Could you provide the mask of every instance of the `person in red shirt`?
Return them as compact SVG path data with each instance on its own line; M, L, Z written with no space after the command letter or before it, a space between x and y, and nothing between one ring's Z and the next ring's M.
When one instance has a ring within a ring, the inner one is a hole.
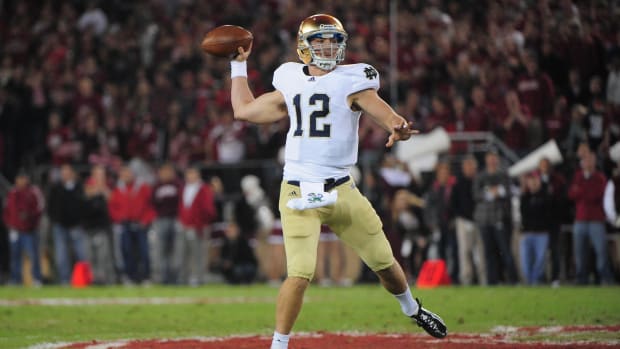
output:
M522 63L525 69L524 73L519 76L517 80L517 89L521 102L527 106L531 113L533 118L541 121L545 120L551 113L553 109L553 102L555 98L555 90L552 82L550 78L546 73L539 70L538 57L534 51L529 51L522 56Z
M519 154L523 154L527 152L528 144L528 132L531 116L527 107L520 102L518 94L513 90L506 92L504 99L504 104L502 109L498 112L496 122L496 132L510 148Z
M151 204L151 190L150 186L137 180L129 166L124 166L120 171L118 184L111 194L108 203L109 216L115 225L115 243L120 245L120 253L122 257L122 267L117 264L121 270L123 281L127 283L149 282L150 274L149 253L147 233L149 227L155 216L155 212Z
M603 203L604 193L607 180L604 174L596 169L596 155L591 152L585 152L581 158L581 169L576 172L568 192L569 198L575 202L575 221L573 231L573 250L576 267L577 284L589 284L589 273L586 269L588 254L588 241L593 245L596 256L596 268L602 283L612 283L612 278L608 263L605 218Z
M216 217L216 210L214 200L214 194L210 186L202 181L200 172L198 168L190 167L185 172L185 182L179 202L178 218L180 226L180 230L176 237L174 244L173 270L177 273L179 283L188 283L195 286L203 282L206 266L206 258L207 248L206 243L209 232L209 226Z
M468 123L466 123L465 131L485 131L489 130L489 124L493 118L494 111L492 105L487 99L486 93L484 89L480 84L473 87L470 95L472 104L467 111L467 117Z
M172 243L178 234L176 220L178 212L180 193L180 182L177 178L176 170L171 163L165 163L158 170L158 179L153 188L152 193L151 202L156 213L156 218L153 224L153 232L155 235L151 241L151 249L153 276L153 281L157 283L167 283L171 282L173 278L171 274L172 262Z
M16 176L14 188L8 194L3 212L3 219L9 230L10 244L10 256L11 284L22 284L22 252L25 252L31 262L31 272L34 286L41 286L41 276L38 243L38 231L37 231L44 206L44 198L38 187L31 185L29 176L25 172L21 172Z

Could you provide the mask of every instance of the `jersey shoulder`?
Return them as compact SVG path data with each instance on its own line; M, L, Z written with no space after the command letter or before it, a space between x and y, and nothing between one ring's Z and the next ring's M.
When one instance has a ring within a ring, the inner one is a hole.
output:
M356 63L358 64L339 65L336 71L340 75L344 76L349 82L351 87L351 93L357 92L366 89L373 89L378 90L380 86L380 76L377 70L372 65L363 63Z
M361 78L369 80L380 80L380 76L377 70L372 65L364 63L358 63L354 64L340 65L339 64L338 69L343 74L356 78Z
M282 64L274 71L272 85L278 90L285 89L287 84L291 83L293 77L300 74L303 74L303 68L304 64L293 62L287 62Z

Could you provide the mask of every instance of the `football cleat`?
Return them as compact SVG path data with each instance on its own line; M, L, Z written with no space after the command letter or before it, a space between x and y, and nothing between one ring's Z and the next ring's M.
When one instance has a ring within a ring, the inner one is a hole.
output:
M447 328L443 320L437 315L433 313L422 307L420 302L416 297L416 301L419 307L418 313L410 317L415 321L418 326L423 328L427 333L436 338L442 338L446 337L447 333Z

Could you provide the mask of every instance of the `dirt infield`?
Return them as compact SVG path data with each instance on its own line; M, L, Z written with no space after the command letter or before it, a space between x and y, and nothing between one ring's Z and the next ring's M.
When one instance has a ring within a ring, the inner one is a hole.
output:
M489 334L451 334L443 340L438 340L423 334L408 335L402 334L315 333L297 334L291 340L290 347L296 349L369 349L388 348L392 349L417 348L440 349L486 349L507 348L516 349L559 348L589 349L602 348L620 348L620 325L612 326L525 327L521 328L511 327L498 327ZM236 337L141 340L127 340L104 342L95 341L61 345L39 346L39 348L94 349L120 348L125 349L168 349L185 348L208 349L260 349L269 348L270 338L262 336L234 336Z

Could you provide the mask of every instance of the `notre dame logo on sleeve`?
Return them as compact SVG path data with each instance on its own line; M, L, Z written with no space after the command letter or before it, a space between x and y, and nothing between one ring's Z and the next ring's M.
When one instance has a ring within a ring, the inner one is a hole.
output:
M366 76L366 78L370 80L375 79L378 75L377 71L371 66L367 66L364 70L364 72Z

